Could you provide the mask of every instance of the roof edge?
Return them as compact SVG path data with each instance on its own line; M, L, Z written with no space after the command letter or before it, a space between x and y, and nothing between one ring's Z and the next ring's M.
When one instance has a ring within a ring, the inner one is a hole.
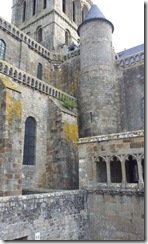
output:
M92 18L94 19L83 20L85 21L81 23L78 28L77 32L79 36L80 36L80 35L79 31L82 25L89 22L94 21L102 21L106 22L110 25L112 29L112 34L114 31L114 26L109 20L102 18Z

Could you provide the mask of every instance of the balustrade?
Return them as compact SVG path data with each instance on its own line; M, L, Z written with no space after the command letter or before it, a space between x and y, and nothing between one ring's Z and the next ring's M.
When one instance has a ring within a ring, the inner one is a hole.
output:
M0 60L0 73L4 74L8 76L9 76L15 80L15 82L17 81L22 84L25 85L30 86L30 87L40 91L41 92L46 94L50 96L52 96L60 100L63 97L73 102L76 102L77 100L77 99L59 90L43 81L41 82L40 80L35 77L30 76L27 72L26 74L25 72L18 69L15 68L17 67L13 67L4 61Z

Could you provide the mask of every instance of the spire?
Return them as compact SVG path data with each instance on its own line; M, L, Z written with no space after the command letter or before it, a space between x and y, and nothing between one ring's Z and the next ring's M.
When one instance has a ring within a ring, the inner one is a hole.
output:
M78 28L78 33L79 35L79 30L81 26L82 25L86 23L87 22L97 20L101 20L107 22L112 28L112 32L114 31L114 27L112 23L108 20L107 20L100 10L96 4L93 4L89 11L88 12L87 16L86 17L83 22L82 22Z

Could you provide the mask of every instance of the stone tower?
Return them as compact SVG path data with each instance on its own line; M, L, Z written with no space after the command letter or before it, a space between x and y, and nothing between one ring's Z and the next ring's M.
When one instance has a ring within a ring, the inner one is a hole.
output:
M117 132L117 128L115 98L115 73L114 68L115 58L114 52L112 46L112 33L114 30L114 26L110 21L106 19L97 6L98 5L93 5L89 11L84 21L80 25L78 29L78 33L80 36L80 69L81 71L79 79L79 92L80 126L81 137L98 135L114 133Z
M21 30L29 35L38 42L47 48L51 50L55 50L61 52L65 43L68 47L73 43L77 46L79 37L77 33L77 28L85 17L92 4L90 0L32 0L27 1L23 0L13 0L12 13L12 24L16 25Z

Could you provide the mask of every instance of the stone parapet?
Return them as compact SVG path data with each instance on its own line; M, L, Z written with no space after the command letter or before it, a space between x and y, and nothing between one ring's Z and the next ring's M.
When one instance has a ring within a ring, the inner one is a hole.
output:
M45 82L40 80L33 76L19 69L4 61L0 60L0 73L1 73L8 76L12 78L16 81L23 85L26 85L33 89L37 90L45 94L53 97L59 99L59 100L63 98L72 101L76 101L76 98L75 98L60 90L50 85Z
M5 20L1 17L0 18L0 29L4 30L5 31L10 35L17 39L17 40L25 42L29 47L42 56L47 59L51 61L57 61L62 62L63 60L63 56L57 53L53 53L51 52L47 49L37 42L32 38L28 35L26 34L15 26L11 24Z

